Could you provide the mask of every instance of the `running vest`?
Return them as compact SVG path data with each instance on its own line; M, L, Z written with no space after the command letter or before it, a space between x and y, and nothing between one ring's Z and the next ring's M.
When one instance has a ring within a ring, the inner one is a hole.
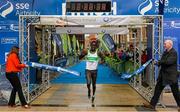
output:
M88 52L88 53L86 57L86 69L89 70L97 70L98 63L99 59L97 52L97 49L95 53L90 53L89 49Z

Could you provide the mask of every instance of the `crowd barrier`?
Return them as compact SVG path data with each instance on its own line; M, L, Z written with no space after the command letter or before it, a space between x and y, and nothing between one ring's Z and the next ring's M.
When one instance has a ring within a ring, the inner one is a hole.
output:
M109 57L105 57L105 63L116 72L119 74L128 73L132 73L135 69L136 68L138 67L134 67L134 62L130 60L129 61L125 61L119 60Z

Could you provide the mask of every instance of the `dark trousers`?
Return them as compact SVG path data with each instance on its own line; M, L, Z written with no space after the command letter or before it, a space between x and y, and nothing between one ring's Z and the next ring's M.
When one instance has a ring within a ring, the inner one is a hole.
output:
M158 81L155 87L154 95L151 100L150 104L154 106L155 107L158 101L161 94L161 93L165 87L166 86L162 84L162 80L161 80L159 81ZM174 83L170 85L171 89L172 92L178 106L179 108L180 106L180 95L178 83Z
M16 93L17 91L18 93L19 99L22 105L26 105L27 103L25 99L22 91L22 87L20 81L18 77L18 74L16 73L6 73L6 76L7 78L10 82L13 88L12 90L8 104L9 105L15 105Z

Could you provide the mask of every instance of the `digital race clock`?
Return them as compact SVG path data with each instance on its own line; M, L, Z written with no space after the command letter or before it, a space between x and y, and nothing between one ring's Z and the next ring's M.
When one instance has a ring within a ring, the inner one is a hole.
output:
M66 12L111 12L111 0L67 0L66 3Z

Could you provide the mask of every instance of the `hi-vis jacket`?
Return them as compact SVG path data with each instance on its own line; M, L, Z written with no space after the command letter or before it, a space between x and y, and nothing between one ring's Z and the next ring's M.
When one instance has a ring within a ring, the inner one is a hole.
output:
M26 67L25 64L21 64L20 60L19 59L17 54L16 53L12 53L8 55L6 65L6 71L7 73L14 72L16 73L21 71L22 69Z

